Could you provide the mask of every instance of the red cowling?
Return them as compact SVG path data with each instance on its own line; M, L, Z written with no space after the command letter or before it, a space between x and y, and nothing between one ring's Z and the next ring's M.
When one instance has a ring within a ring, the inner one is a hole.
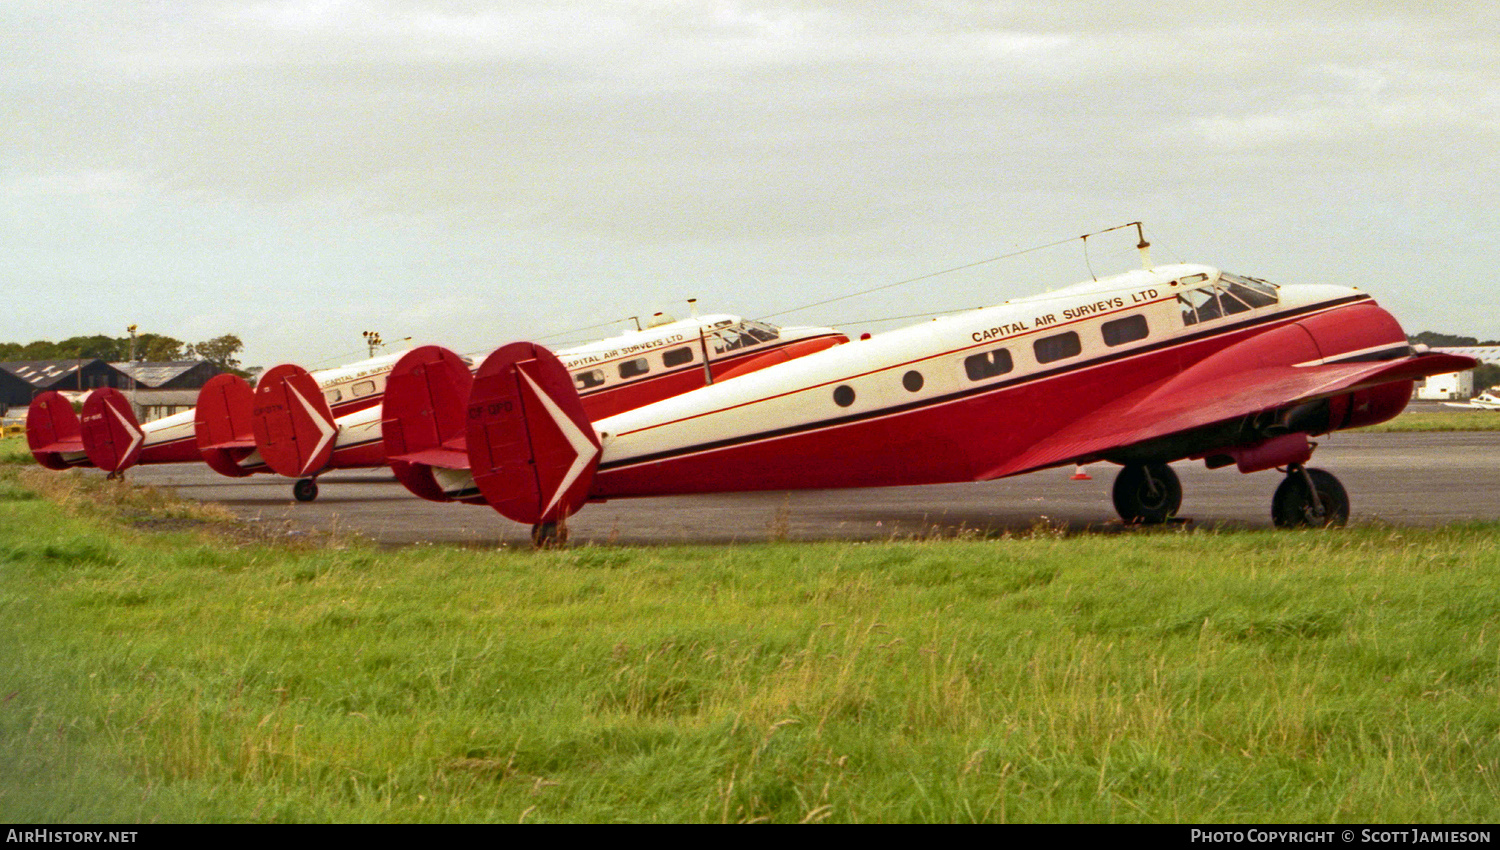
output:
M837 335L820 337L793 343L763 354L724 372L715 379L721 381L758 371L773 365L789 361L830 348L836 345L848 342L847 336Z
M225 373L213 377L200 389L195 410L195 443L205 462L215 471L228 477L245 477L253 471L243 467L239 464L255 450L252 416L254 391L244 379L232 374Z
M315 379L299 366L284 364L267 371L256 385L251 419L256 446L267 465L277 473L290 477L304 477L323 470L331 457L337 432L332 413Z
M477 372L467 408L467 451L474 480L489 505L512 521L531 524L555 522L575 512L585 502L600 457L600 445L567 370L549 350L535 344L522 342L509 344L493 352Z
M80 422L81 439L89 458L96 467L112 472L118 472L137 464L144 441L144 434L127 398L116 389L106 387L93 390L85 401Z
M74 466L90 466L81 437L80 423L71 403L60 392L48 391L35 396L29 407L26 422L26 435L29 448L39 464L47 469L62 470Z

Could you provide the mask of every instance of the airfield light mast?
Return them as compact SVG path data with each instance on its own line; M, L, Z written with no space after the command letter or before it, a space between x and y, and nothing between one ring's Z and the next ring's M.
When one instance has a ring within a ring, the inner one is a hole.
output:
M138 367L136 360L136 343L138 324L127 325L127 332L130 338L130 358L129 375L132 413L139 418L140 411L137 399L137 391L138 383L136 377L136 371Z
M378 331L364 331L363 335L371 358L375 357L378 349L383 346L383 342Z

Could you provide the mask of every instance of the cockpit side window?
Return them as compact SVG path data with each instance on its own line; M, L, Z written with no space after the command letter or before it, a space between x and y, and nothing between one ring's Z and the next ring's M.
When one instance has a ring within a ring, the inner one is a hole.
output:
M1279 302L1279 294L1275 286L1266 282L1241 278L1226 273L1221 279L1221 284L1226 287L1229 293L1253 308L1273 305Z
M715 352L720 353L734 350L755 342L754 336L742 335L739 330L732 328L725 328L713 332L713 344Z
M761 342L769 342L779 338L779 331L776 327L762 322L747 320L744 324L744 332Z
M1279 303L1279 289L1274 284L1251 278L1246 278L1225 272L1213 286L1202 286L1179 294L1178 299L1184 325L1190 325Z
M1212 287L1201 287L1178 294L1178 300L1184 324L1191 325L1203 321L1219 318L1221 314L1217 297Z

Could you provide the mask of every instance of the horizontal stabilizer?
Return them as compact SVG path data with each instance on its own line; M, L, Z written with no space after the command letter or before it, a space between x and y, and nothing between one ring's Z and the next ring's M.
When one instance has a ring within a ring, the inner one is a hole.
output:
M212 377L200 390L195 410L194 429L196 445L206 464L215 471L228 477L242 477L251 473L242 465L256 447L252 424L253 390L247 381L236 375L225 373Z
M26 434L28 446L38 463L47 469L60 470L75 466L90 466L81 435L79 419L70 402L57 391L47 391L36 396L31 402L26 419Z
M465 419L473 378L468 365L457 354L443 347L429 345L413 349L401 357L388 377L382 413L382 437L386 453L397 479L414 494L433 501L452 501L432 476L430 467L467 471L469 463L466 448Z

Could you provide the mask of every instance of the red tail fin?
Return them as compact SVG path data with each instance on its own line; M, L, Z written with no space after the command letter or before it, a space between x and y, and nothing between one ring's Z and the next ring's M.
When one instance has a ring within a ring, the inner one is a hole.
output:
M287 364L272 368L263 375L255 388L251 419L256 446L267 465L277 473L290 477L303 477L322 470L331 458L337 431L332 412L315 379L301 367Z
M472 476L488 504L513 521L532 524L554 522L575 512L585 501L602 450L567 370L548 349L523 341L505 346L490 354L476 375L467 410L467 448Z
M451 501L433 476L432 468L468 469L469 463L466 448L465 420L473 379L468 366L457 354L439 346L421 346L407 353L399 360L388 377L382 411L382 435L388 460L397 478L414 494L433 501Z
M200 389L195 410L195 436L196 444L206 463L217 472L228 477L242 477L252 473L240 463L256 449L252 424L253 390L244 379L232 374L225 373L213 377Z
M112 472L120 472L132 466L139 460L145 436L127 398L116 389L106 387L93 390L85 401L80 421L82 441L89 458L97 467Z
M79 420L70 402L57 391L48 391L35 396L29 407L26 422L26 434L29 448L39 464L48 469L60 470L75 466L90 466L82 440Z

